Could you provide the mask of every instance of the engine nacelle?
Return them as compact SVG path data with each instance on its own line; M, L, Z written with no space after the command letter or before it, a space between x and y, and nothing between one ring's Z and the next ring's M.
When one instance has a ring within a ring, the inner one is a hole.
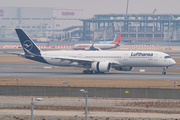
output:
M132 67L116 67L113 69L120 71L130 71L134 68Z
M91 64L91 68L93 71L100 72L109 72L111 68L111 63L107 62L94 62Z

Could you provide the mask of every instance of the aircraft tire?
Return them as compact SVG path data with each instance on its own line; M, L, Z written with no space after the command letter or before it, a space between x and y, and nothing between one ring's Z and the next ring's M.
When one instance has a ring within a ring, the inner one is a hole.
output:
M93 74L93 71L91 70L83 70L83 74Z
M88 72L85 70L83 70L83 74L86 74Z
M104 72L99 72L95 71L96 74L104 74Z
M163 75L166 75L166 72L162 72Z
M93 71L91 69L90 74L93 74Z

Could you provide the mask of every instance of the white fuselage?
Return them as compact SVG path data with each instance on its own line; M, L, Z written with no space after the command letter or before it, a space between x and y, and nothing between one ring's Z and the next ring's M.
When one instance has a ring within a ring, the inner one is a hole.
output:
M176 62L171 58L166 58L166 56L170 56L167 54L162 52L150 51L50 51L46 52L41 52L42 57L46 60L47 63L58 66L69 66L80 67L84 67L81 65L79 66L78 63L74 62L69 62L71 61L67 60L53 59L59 56L68 57L78 58L94 60L94 61L98 61L105 62L105 61L114 62L118 63L120 67L166 67L174 65ZM45 57L47 56L52 56L50 57Z

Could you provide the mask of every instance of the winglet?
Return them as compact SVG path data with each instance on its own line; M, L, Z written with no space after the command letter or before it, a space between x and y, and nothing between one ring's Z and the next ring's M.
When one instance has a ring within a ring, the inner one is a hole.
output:
M121 36L121 34L120 33L116 39L114 39L116 40L109 44L120 44Z

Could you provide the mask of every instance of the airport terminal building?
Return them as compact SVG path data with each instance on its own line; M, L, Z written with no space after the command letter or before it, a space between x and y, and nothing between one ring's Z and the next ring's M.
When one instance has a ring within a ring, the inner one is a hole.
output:
M65 30L68 28L74 26L82 26L82 22L78 20L81 18L82 20L82 9L67 9L51 8L21 7L0 7L0 39L12 39L17 38L14 28L21 28L26 31L30 37L35 38L44 38L53 37L53 34L55 34L55 38L56 38L60 37L58 35L65 37L65 36L69 32Z
M168 39L175 40L175 41L180 40L180 14L161 14L157 15L153 14L99 14L101 15L96 15L91 19L81 19L82 22L83 20L83 38L86 39L90 38L98 40L102 39L106 40L111 38L116 34L122 34L122 40L128 41L129 40L170 40Z
M122 41L129 41L140 40L145 41L149 40L158 41L162 41L171 40L176 41L180 40L180 14L120 14L98 14L89 19L83 19L83 9L70 9L48 8L43 8L21 7L0 7L0 39L2 40L17 39L17 36L14 30L16 28L21 28L26 31L27 34L32 38L37 38L35 39L44 38L40 40L50 40L54 39L59 40L73 40L74 39L86 41L91 40L112 40L115 34L122 34Z

